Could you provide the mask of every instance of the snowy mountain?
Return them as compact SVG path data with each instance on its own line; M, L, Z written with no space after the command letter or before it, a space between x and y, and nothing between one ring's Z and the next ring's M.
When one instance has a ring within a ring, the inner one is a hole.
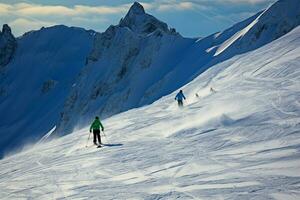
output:
M58 139L36 145L24 152L0 160L0 195L4 199L157 199L299 199L300 195L300 159L299 155L300 149L300 78L300 27L298 26L282 37L256 50L233 57L210 68L182 88L187 98L184 108L179 110L174 100L175 92L160 99L153 104L118 114L104 120L105 134L104 141L107 145L100 149L95 148L90 140L87 149L88 127ZM210 92L210 86L214 86L215 92Z
M219 55L226 50L229 51L238 51L242 52L250 50L255 49L276 39L287 33L300 24L300 4L298 0L283 0L275 3L267 9L261 13L248 25L244 28L235 33L235 34L224 42L218 47L215 55Z
M198 40L183 37L165 23L146 13L143 7L138 3L134 3L124 18L120 20L119 25L111 26L103 33L62 26L51 27L28 33L17 39L17 46L12 58L1 71L0 87L3 94L0 98L0 113L8 113L0 119L0 132L3 136L0 140L0 155L17 147L21 147L27 142L34 143L56 126L56 135L63 135L85 126L98 114L102 119L118 113L149 104L185 85L209 68L240 54L256 49L279 38L299 25L299 8L300 2L296 0L285 0L277 2L265 10L246 20L222 32Z
M237 55L260 47L278 38L299 25L300 2L296 0L278 1L262 12L224 31L199 40L184 38L173 29L169 29L167 25L146 13L140 3L134 3L125 17L117 26L111 26L103 33L97 33L92 52L89 57L88 62L77 81L77 86L73 88L64 109L58 128L59 133L72 132L75 126L81 127L89 123L96 113L104 118L129 109L149 104L179 88L213 65Z
M139 3L134 3L125 17L118 25L109 27L104 33L97 33L95 37L94 47L88 58L88 63L84 68L76 82L76 87L73 88L65 106L61 120L58 128L58 132L68 132L72 131L75 125L86 124L97 113L104 117L110 116L117 113L152 102L164 94L152 94L160 91L147 91L155 83L162 80L164 76L174 69L182 56L183 50L189 48L196 40L183 38L173 29L169 29L167 25L150 15L145 13L143 8ZM178 87L177 82L177 87L166 87L169 93Z
M70 28L63 26L55 26L28 33L16 40L17 46L12 59L1 71L0 87L2 91L0 97L0 111L1 115L0 122L0 131L1 135L0 144L0 158L4 150L12 149L25 143L34 143L54 127L59 119L59 115L63 107L65 101L79 72L85 64L87 56L90 52L92 45L94 33L77 28ZM6 52L0 54L6 58L10 58L12 48L7 48ZM3 35L9 35L6 30Z

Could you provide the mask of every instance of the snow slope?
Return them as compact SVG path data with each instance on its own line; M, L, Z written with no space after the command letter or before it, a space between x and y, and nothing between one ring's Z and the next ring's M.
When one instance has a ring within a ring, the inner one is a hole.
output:
M300 154L300 68L300 26L275 41L254 51L236 56L211 68L183 87L187 100L183 109L178 109L174 100L175 92L149 105L116 115L103 121L106 131L103 140L109 145L101 149L97 149L89 143L89 148L85 147L88 135L88 127L58 139L37 145L26 151L0 160L0 194L3 199L168 199L300 199ZM212 93L208 90L211 86L217 91ZM195 97L196 92L200 98Z

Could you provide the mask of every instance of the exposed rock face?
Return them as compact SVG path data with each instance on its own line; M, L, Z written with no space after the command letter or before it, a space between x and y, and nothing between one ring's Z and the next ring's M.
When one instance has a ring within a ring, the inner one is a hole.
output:
M132 38L132 37L136 37L140 40L148 36L152 35L157 37L161 37L164 35L176 35L180 36L180 34L176 32L175 28L169 28L167 24L146 13L142 5L137 2L135 2L131 7L125 17L120 20L119 24L115 26L111 25L104 33L96 33L94 47L91 53L87 59L87 64L91 62L95 62L99 60L104 51L110 48L116 35L122 32L126 32L125 34Z
M169 33L176 33L175 29L169 29L167 24L163 22L160 21L154 17L146 13L142 5L136 2L131 6L131 7L125 18L121 19L119 25L121 27L127 27L133 31L140 34L148 34L153 32L157 30L161 30L162 32Z
M4 24L2 30L1 32L0 30L0 68L8 64L12 58L16 49L17 45L17 42L15 38L11 32L11 28L6 24Z
M45 81L42 86L41 90L42 94L46 94L47 93L53 89L54 89L58 82L55 80L50 79L50 80Z

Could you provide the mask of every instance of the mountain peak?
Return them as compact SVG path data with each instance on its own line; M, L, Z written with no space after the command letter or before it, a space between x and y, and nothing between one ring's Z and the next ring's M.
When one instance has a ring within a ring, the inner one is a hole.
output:
M3 41L7 41L5 42L9 41L14 42L15 40L15 39L12 33L11 29L7 24L3 24L2 31L0 31L0 43L3 43ZM0 51L1 53L1 49Z
M169 29L167 24L146 13L143 7L140 3L136 2L134 2L134 3L130 8L128 12L125 17L120 20L119 26L122 27L126 27L135 32L139 34L147 34L152 33L158 30L169 34L177 34L175 29Z
M2 28L2 33L0 30L0 68L8 64L12 58L16 48L17 44L16 40L12 33L11 32L11 28L6 24L4 24Z
M11 28L7 25L9 24L3 24L2 31L3 34L11 34Z
M134 2L134 3L130 8L128 12L125 17L121 19L120 24L122 26L131 27L140 21L141 21L141 19L147 18L147 15L143 7L140 3L136 2Z
M138 2L134 2L134 3L130 8L128 14L131 15L138 15L145 14L145 11L142 5Z

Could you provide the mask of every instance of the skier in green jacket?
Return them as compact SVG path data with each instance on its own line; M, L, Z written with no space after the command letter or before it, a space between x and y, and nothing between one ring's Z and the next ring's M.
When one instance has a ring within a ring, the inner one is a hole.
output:
M91 124L90 129L90 133L91 133L93 129L93 137L94 135L93 140L94 144L97 145L97 137L98 139L98 144L99 142L98 146L99 145L103 144L101 142L100 132L100 128L101 126L101 130L104 131L104 128L101 122L100 121L98 116L96 116L94 122Z

